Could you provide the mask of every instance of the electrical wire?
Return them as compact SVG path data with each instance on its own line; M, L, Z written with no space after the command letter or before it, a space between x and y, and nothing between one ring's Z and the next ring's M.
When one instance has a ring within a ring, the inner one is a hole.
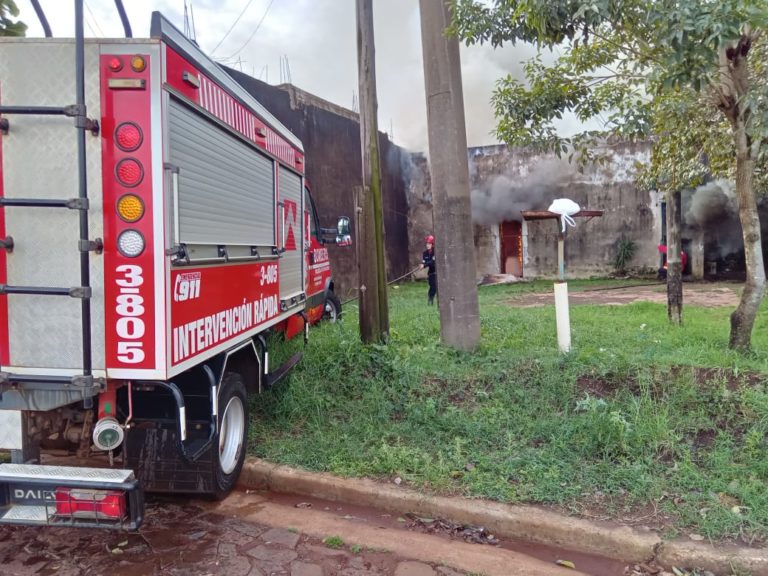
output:
M85 7L89 13L94 23L96 28L101 36L104 37L106 36L101 28L95 15L91 9L87 1L84 2ZM96 36L95 30L89 25L89 26Z
M211 52L211 57L225 40L229 35L245 13L250 6L254 0L249 0L243 9L225 34L219 42L213 49Z
M229 57L223 60L230 60L236 57L250 42L258 31L264 21L270 10L275 0L271 0L265 11L262 17L256 26L253 32L246 41L233 55Z

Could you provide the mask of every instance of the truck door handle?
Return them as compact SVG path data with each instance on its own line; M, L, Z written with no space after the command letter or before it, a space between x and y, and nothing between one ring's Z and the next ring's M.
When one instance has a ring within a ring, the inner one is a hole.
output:
M164 163L164 169L171 172L172 192L173 216L173 242L177 247L180 243L179 216L179 181L180 167L170 163Z

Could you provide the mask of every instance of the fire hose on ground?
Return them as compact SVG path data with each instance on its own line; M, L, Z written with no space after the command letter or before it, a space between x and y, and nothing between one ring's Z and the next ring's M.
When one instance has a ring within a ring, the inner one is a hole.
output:
M421 266L418 266L413 269L399 277L387 282L387 286L391 285L400 281L405 278L410 276L419 270ZM359 294L342 302L342 306L346 305L347 303L352 302L359 299Z

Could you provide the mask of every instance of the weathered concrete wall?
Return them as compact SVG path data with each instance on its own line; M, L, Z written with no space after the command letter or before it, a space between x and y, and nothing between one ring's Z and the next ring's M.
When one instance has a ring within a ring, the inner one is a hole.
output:
M611 274L618 243L622 236L636 243L636 253L629 266L630 270L655 270L660 262L657 247L661 237L661 202L658 194L638 189L635 183L635 164L648 158L649 147L644 144L619 142L608 144L603 150L609 157L608 163L588 166L582 172L553 156L525 149L490 146L469 149L470 181L473 192L473 216L476 221L474 237L479 275L501 273L500 236L498 222L520 219L520 210L545 210L554 198L571 198L583 208L604 211L603 217L587 221L579 218L576 228L569 228L566 244L566 260L569 278ZM557 237L559 221L526 222L523 228L524 277L555 277L557 273ZM428 178L418 175L419 185L408 187L412 229L430 226L431 200L428 189ZM427 163L417 164L415 171L428 171ZM412 259L418 253L411 242Z
M408 168L406 174L408 185L407 189L408 211L408 249L410 268L412 269L420 263L422 253L425 248L425 239L427 235L433 234L433 209L431 187L431 179L427 157L422 154L414 154L409 157ZM426 271L421 271L414 274L418 278L426 278Z
M354 239L354 188L361 185L361 150L358 114L336 105L289 85L272 86L233 69L227 69L228 73L263 104L289 129L302 141L307 159L306 173L323 227L334 227L338 216L345 215L352 218ZM388 278L393 278L404 274L409 268L408 223L408 205L406 197L404 171L408 169L408 154L389 140L386 134L380 133L380 150L382 169L382 189ZM353 294L357 283L357 252L359 247L344 248L328 245L337 293L344 295Z
M545 210L554 198L569 198L585 209L604 211L604 216L588 221L578 218L576 227L568 227L566 245L567 274L573 278L607 274L614 271L613 263L620 238L624 237L635 242L636 250L630 269L656 269L659 260L657 247L661 234L661 210L658 194L640 190L635 184L635 164L648 158L648 145L616 142L598 151L608 155L608 163L589 165L581 172L550 154L543 154L519 148L493 147L470 149L469 153L474 167L472 182L474 188L482 187L495 176L504 176L521 189L515 192L519 203L515 209ZM526 222L524 226L524 277L553 277L557 275L557 252L558 220ZM479 251L493 256L482 259L489 273L500 271L495 252L481 245ZM493 227L486 237L495 242Z

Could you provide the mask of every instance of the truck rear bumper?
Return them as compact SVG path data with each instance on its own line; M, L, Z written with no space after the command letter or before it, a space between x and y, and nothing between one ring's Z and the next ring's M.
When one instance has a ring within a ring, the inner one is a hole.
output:
M139 482L131 470L20 464L1 464L0 469L0 524L16 524L135 530L141 525L144 514L144 494Z

